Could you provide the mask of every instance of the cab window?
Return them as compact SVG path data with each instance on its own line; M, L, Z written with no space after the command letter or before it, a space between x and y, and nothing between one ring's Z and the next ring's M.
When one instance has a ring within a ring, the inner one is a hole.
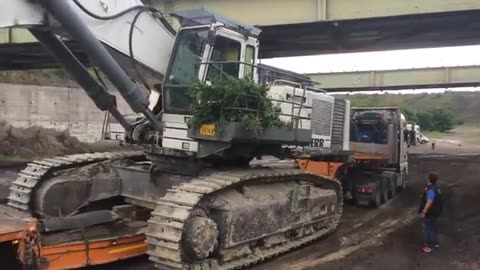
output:
M165 97L166 111L174 113L188 113L191 109L192 102L189 92L191 85L197 80L202 58L207 42L208 30L188 30L186 31L181 31L177 38L179 42L173 57L173 65L167 81Z
M254 66L253 66L255 63L255 47L249 45L246 47L245 56L245 63L251 65L244 65L244 77L247 78L253 79Z
M241 50L241 45L239 42L226 38L222 36L217 36L212 53L211 60L213 62L236 62L234 63L214 63L209 66L207 77L207 80L210 80L227 76L231 76L237 78L239 77L239 65Z

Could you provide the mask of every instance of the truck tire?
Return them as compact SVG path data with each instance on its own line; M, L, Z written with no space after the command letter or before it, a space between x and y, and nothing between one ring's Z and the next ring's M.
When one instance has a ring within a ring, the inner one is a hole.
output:
M389 197L388 195L389 191L389 179L388 177L384 177L380 184L381 190L381 199L382 203L386 203L388 201Z
M396 194L396 192L397 178L401 176L397 174L394 175L392 175L392 177L388 179L388 197L389 199L393 198Z
M407 181L407 175L405 170L403 170L400 175L401 179L401 183L399 187L399 190L404 190L406 189Z
M382 186L378 185L377 186L375 190L375 194L370 203L371 206L375 208L379 207L380 206L382 202L381 187Z

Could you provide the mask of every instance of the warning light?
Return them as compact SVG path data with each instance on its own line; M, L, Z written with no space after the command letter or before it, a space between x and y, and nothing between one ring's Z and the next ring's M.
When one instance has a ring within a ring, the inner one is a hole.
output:
M360 192L362 193L369 194L373 193L373 189L371 188L361 188Z

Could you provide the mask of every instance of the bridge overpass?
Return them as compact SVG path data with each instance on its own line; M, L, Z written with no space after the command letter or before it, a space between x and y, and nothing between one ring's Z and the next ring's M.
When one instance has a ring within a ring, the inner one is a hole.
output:
M165 13L197 8L205 8L242 22L259 26L263 31L260 37L262 58L348 52L462 45L480 44L480 1L476 0L453 1L449 0L404 0L400 1L366 0L341 0L244 0L240 1L228 0L144 0L149 4L157 7ZM56 62L34 39L27 31L19 29L1 29L0 34L0 70L48 68L59 67ZM331 90L352 89L383 89L388 87L411 86L437 86L439 81L422 83L405 81L401 84L390 84L402 76L412 79L431 72L426 70L411 76L411 71L403 71L332 74L313 74L314 78L322 82L322 86ZM443 70L433 70L432 78L444 78L448 72L453 79L458 74ZM84 62L89 61L74 42L69 42L69 46ZM458 83L454 80L444 80L445 85L469 85L473 83L468 80Z
M167 14L185 9L205 8L242 22L259 26L263 31L261 38L261 57L265 58L347 52L448 46L480 44L480 1L476 0L453 1L449 0L408 0L396 1L374 0L297 0L244 0L240 1L226 0L143 0L149 4L155 6ZM5 56L8 49L12 47L32 49L35 44L28 44L35 40L24 30L0 30L0 43L9 44L0 46L0 56Z
M317 82L319 87L330 92L367 91L390 90L415 89L442 88L465 87L475 87L480 86L480 65L474 66L441 67L387 70L358 71L346 72L315 73L307 74L313 81Z
M265 58L359 51L370 51L381 50L480 44L480 1L476 0L453 1L449 0L404 0L396 1L374 0L246 0L239 1L227 0L150 0L149 3L168 13L186 9L205 8L242 22L259 26L264 31L260 38L262 47L261 57Z

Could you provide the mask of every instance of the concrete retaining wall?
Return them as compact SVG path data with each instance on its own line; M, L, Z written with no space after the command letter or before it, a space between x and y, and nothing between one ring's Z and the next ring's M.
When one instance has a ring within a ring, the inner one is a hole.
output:
M93 142L100 139L105 112L100 111L81 88L56 87L14 84L8 84L0 83L0 118L7 121L14 126L19 127L28 127L36 125L48 128L53 128L59 130L68 130L70 134L85 142ZM122 98L118 94L117 101L119 109L122 114L131 114L132 112Z

